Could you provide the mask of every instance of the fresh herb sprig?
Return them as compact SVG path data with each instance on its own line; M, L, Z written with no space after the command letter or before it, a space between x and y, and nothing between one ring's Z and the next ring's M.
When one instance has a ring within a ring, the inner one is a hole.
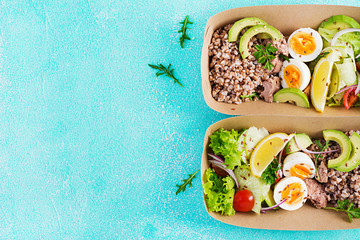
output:
M158 72L156 74L157 77L163 75L165 75L170 78L174 80L174 83L178 83L182 88L183 86L179 81L174 75L173 73L174 69L171 69L171 65L170 63L168 67L166 67L162 64L152 65L154 64L147 64L152 68L158 70Z
M180 30L177 32L183 34L180 36L180 40L179 40L181 48L183 48L183 47L185 40L190 40L189 36L188 36L186 31L191 28L187 28L188 26L188 24L193 24L193 22L189 21L189 16L187 15L184 20L185 21L183 21L179 23L183 25L182 26Z
M265 46L263 45L255 45L255 47L257 51L253 54L255 58L259 63L264 64L264 68L269 70L270 71L274 66L271 62L271 61L276 58L275 53L279 50L270 43L269 44Z
M189 189L192 185L192 181L195 177L195 175L200 171L198 170L192 174L188 174L189 176L189 178L187 179L183 179L182 181L183 183L181 185L177 184L178 190L176 191L176 195L180 193L182 191L184 192L186 190L186 186L189 185Z
M280 166L278 162L278 159L275 158L265 170L262 174L261 177L262 180L268 184L274 184L276 180L279 176L278 176L277 172L280 168Z
M316 145L319 147L319 152L323 152L324 151L329 147L330 141L326 141L324 145L324 147L321 143L320 140L315 140ZM320 154L314 154L314 158L315 168L317 178L319 178L318 167L316 166L318 166L317 162L319 158L322 159L323 159L323 156Z
M254 97L259 97L259 94L255 92L254 93L247 95L241 95L239 96L243 99L241 100L246 100L244 99L248 98L252 101Z
M353 222L353 218L360 218L360 208L356 208L354 207L354 203L349 201L350 200L346 199L342 201L338 200L337 203L338 207L326 207L323 209L330 209L332 210L346 212L349 218L350 222Z

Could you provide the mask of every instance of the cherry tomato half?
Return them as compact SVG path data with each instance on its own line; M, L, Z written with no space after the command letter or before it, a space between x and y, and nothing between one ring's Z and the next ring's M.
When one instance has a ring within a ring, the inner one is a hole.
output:
M247 212L251 211L253 207L255 202L254 198L252 194L249 190L240 190L235 194L233 202L233 206L236 211L243 212Z
M355 88L349 88L345 93L343 99L343 104L346 109L348 109L357 102L358 98L357 94L356 96L355 93L355 89L357 88L353 87Z

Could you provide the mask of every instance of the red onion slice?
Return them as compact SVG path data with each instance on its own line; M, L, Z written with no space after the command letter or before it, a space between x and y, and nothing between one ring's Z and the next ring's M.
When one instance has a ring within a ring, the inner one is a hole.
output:
M307 149L302 147L298 142L296 136L296 132L294 136L295 143L299 149L301 149L303 152L311 154L320 154L327 153L336 152L340 150L338 149L326 151L321 152L311 151Z
M260 210L261 213L265 213L267 210L271 210L277 207L278 207L286 201L288 199L283 199L281 202L275 205L270 207L262 208Z
M235 183L237 187L238 190L240 187L239 183L234 173L231 169L226 168L226 165L222 164L217 161L212 159L213 160L209 160L209 163L213 164L218 167L225 171L229 174L230 178L231 176L235 182Z
M224 160L217 156L213 154L209 153L208 154L208 155L216 160L220 161L221 163L225 163Z
M334 94L338 94L347 90L351 88L354 88L358 86L359 85L352 85L347 87L346 87L342 89L336 93Z
M360 32L360 29L354 28L346 28L348 29L344 29L336 33L333 37L330 43L332 47L333 46L334 46L339 37L340 37L344 34L352 32Z

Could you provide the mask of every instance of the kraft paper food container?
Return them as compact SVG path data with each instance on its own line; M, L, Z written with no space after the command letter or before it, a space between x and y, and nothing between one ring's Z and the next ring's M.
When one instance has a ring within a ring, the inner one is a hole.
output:
M204 200L206 209L210 216L219 221L233 225L250 228L264 229L285 230L326 230L349 229L355 229L360 228L360 219L354 219L350 224L347 214L342 212L337 212L333 210L316 209L309 200L304 206L297 210L293 211L280 210L272 211L268 211L264 214L258 215L254 212L242 213L238 212L233 216L226 216L213 212L209 212L205 202L205 195ZM284 132L288 134L296 132L299 133L306 133L312 138L322 138L322 130L327 129L335 129L344 131L360 129L360 120L356 117L325 117L321 118L285 116L238 116L219 121L208 128L205 135L201 165L201 172L202 184L204 184L203 176L205 171L209 166L207 153L208 153L209 136L215 131L221 128L228 130L234 129L239 130L243 128L248 128L252 126L258 127L264 127L271 133L280 132Z
M245 17L257 17L262 19L282 32L287 37L295 30L302 27L309 27L316 29L323 20L334 15L347 15L360 22L360 7L325 5L275 5L273 6L260 6L244 7L227 10L219 13L211 17L208 21L205 30L201 61L202 87L205 100L208 106L216 111L226 114L233 115L255 115L259 114L266 115L285 115L308 116L320 117L325 116L360 116L360 107L354 108L347 110L343 107L326 107L323 113L317 113L313 107L308 109L285 103L267 103L262 100L237 104L231 104L218 102L211 96L211 85L209 79L209 65L208 46L211 40L214 31L219 28L227 24L232 23Z

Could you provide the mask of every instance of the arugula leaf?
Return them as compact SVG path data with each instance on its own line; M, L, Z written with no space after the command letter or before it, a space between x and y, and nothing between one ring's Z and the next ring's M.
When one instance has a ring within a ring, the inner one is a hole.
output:
M277 172L280 168L280 166L278 162L278 159L275 158L270 164L264 171L261 176L261 179L268 184L272 185L272 183L273 185L278 177Z
M179 81L174 75L173 73L174 69L171 69L171 65L170 63L168 67L166 67L162 64L152 65L154 64L147 64L152 68L158 70L158 72L156 74L157 77L162 75L166 75L168 77L174 80L174 83L178 83L182 88L183 86Z
M177 192L176 190L176 195L182 191L184 192L186 190L186 186L189 185L189 189L192 185L192 181L195 177L195 175L200 171L198 170L192 174L188 174L189 176L189 178L188 179L184 179L182 180L184 183L180 185L176 185L178 188Z
M185 40L190 40L190 39L187 34L186 31L190 28L187 28L187 24L193 24L193 22L189 21L189 16L187 15L184 20L185 21L183 21L179 23L183 25L182 26L180 30L179 29L178 33L182 33L182 34L179 41L181 48L183 48L183 43L184 45Z
M354 203L349 201L350 200L346 199L342 201L338 200L337 203L338 207L326 207L323 209L328 209L338 211L346 212L349 218L349 221L352 222L353 220L353 218L360 218L360 208L356 208L354 207Z

